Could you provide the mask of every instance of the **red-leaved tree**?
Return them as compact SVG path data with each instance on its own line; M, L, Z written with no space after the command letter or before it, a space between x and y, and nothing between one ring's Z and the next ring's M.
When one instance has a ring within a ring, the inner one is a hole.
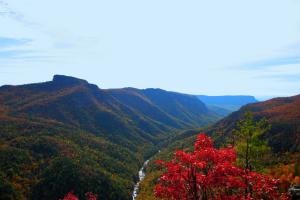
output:
M62 200L79 200L79 198L72 192L70 192L66 194Z
M214 200L267 199L281 199L286 198L279 193L277 188L278 180L272 178L272 177L254 172L251 172L235 166L236 156L235 150L231 147L218 149L214 148L212 139L204 134L200 134L197 139L194 146L194 151L190 152L181 151L181 150L176 151L173 161L167 162L161 160L156 163L162 168L163 172L155 189L155 196L162 199L179 200Z
M62 200L79 200L79 198L72 192L68 192L64 197ZM86 200L97 200L97 195L91 192L86 192L88 193L85 193Z

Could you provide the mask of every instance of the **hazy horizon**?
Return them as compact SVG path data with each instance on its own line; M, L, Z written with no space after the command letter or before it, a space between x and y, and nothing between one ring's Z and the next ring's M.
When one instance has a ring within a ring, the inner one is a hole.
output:
M190 94L219 95L252 95L259 98L296 95L300 93L300 1L292 0L271 0L261 1L257 0L242 2L237 0L219 1L170 1L139 1L135 0L123 1L105 1L91 0L76 2L69 0L62 1L56 0L37 1L33 0L0 0L0 22L2 27L0 33L0 85L14 85L47 81L51 80L54 74L62 74L81 78L97 85L101 88L120 88L124 87L147 88L161 88L167 90Z

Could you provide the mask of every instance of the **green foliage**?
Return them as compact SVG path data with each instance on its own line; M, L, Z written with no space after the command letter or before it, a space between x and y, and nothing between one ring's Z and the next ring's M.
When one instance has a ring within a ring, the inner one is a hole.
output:
M97 164L92 160L87 159L83 160L74 159L65 157L58 157L51 162L49 166L45 169L39 178L41 180L33 187L33 194L31 198L36 200L41 199L49 200L54 199L58 199L62 197L70 191L75 191L73 192L81 198L83 198L86 192L92 192L98 194L100 198L115 199L126 199L127 191L126 187L123 187L127 184L118 179L113 179L109 174L104 172L97 168Z
M261 171L264 167L269 155L270 155L271 149L263 138L263 134L270 130L270 127L264 118L256 122L253 118L253 115L249 112L247 112L242 119L238 122L237 127L233 132L231 139L231 142L236 148L238 156L238 164L246 169L257 171Z
M31 127L30 131L24 130L20 123L16 123L15 126L3 127L0 122L0 163L1 181L0 189L1 191L1 198L10 199L55 199L62 198L68 191L73 191L79 196L83 197L85 192L94 192L104 199L129 199L133 184L134 178L143 160L143 151L137 152L133 152L128 149L109 142L101 137L77 130L71 130L67 128L59 127L49 129L47 126ZM17 134L25 132L27 134Z
M3 172L0 171L0 200L11 200L20 199L20 195L18 194L17 193L15 189L12 184L8 181Z
M154 187L158 182L159 177L161 176L161 172L159 171L153 171L155 170L147 172L147 174L144 180L140 183L138 196L137 196L136 200L152 200L156 199L154 196Z
M5 148L0 148L0 169L1 171L5 170L9 172L10 175L15 174L19 174L22 169L23 166L30 163L30 159L29 154L25 151L24 150L12 147L3 147Z

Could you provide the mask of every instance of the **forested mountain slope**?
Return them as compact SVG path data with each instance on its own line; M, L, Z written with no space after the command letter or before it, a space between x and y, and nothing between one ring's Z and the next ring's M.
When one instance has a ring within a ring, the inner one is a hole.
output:
M139 90L134 88L114 89L104 90L84 80L60 75L55 75L52 81L18 86L0 86L0 188L1 194L6 195L11 199L58 199L72 190L81 197L88 191L98 194L100 199L130 199L132 188L136 174L144 158L153 154L158 148L160 143L173 136L179 130L203 126L213 122L220 117L207 109L205 105L194 96L154 89Z
M214 135L220 143L230 136L232 131L235 127L237 121L243 117L244 113L249 111L253 113L255 119L265 118L271 126L271 130L266 134L264 136L268 141L270 145L275 152L283 152L288 151L292 152L300 150L300 95L295 96L280 98L275 98L267 101L250 104L243 107L238 111L233 113L227 117L223 119L209 129L208 133Z

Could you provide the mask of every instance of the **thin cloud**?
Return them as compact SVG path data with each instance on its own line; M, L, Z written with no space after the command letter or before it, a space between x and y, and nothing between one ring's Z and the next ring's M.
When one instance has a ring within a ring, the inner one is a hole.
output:
M279 55L275 57L272 57L255 61L242 64L238 68L250 70L269 69L274 67L291 65L300 64L300 43L298 42L297 42L282 48L278 52Z
M2 65L0 68L2 68L2 66L8 65L12 65L16 63L23 62L42 62L53 63L56 58L57 60L57 57L55 56L49 55L35 51L31 50L3 50L1 51L0 52L0 57L1 65Z
M8 59L17 58L21 58L33 52L34 51L20 50L6 50L4 51L0 51L0 59Z
M9 47L20 46L25 45L31 42L33 41L30 39L20 38L22 39L18 38L14 38L0 37L0 49L3 48Z
M2 0L0 0L0 16L5 17L7 17L12 19L26 26L31 27L39 27L40 25L34 22L27 20L24 16L24 15L19 12L16 11L10 7L8 3Z
M273 79L277 81L292 82L300 82L300 73L296 73L298 74L279 74L265 75L257 76L258 78L262 78Z
M285 57L273 58L259 61L250 63L248 63L241 66L248 69L253 69L266 68L274 66L288 65L295 64L300 64L300 56L288 56L290 57Z

